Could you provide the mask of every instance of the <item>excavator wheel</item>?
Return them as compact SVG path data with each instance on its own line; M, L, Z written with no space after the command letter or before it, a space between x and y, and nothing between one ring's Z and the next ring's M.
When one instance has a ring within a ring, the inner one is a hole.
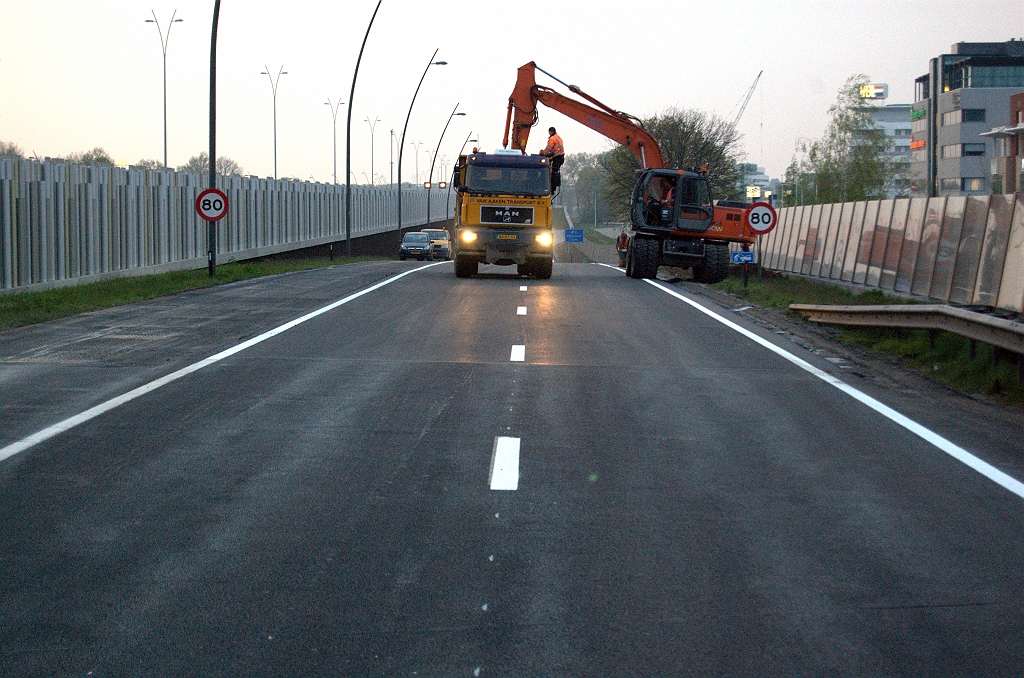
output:
M660 261L660 241L654 238L636 237L631 241L630 260L632 267L628 275L636 279L649 278L656 278Z
M705 264L693 267L693 280L696 282L712 284L722 281L727 277L730 258L729 245L717 243L705 243Z

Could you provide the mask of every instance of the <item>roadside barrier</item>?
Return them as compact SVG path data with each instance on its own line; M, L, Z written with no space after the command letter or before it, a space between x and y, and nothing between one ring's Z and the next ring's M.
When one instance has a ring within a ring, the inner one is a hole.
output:
M762 256L765 268L817 278L845 282L957 304L997 308L1019 313L1024 312L1024 194L1009 195L967 196L881 200L781 208L778 227L762 238Z
M199 192L207 187L205 175L167 170L74 165L54 160L39 161L0 157L0 292L76 284L119 276L206 267L206 223L195 214L194 201ZM218 223L218 261L239 260L345 240L345 185L221 175L216 186L227 194L230 206L226 218ZM353 239L397 229L397 187L352 186L352 235ZM427 191L406 185L403 194L403 228L426 225ZM438 191L431 201L432 222L443 220L447 214L446 193Z

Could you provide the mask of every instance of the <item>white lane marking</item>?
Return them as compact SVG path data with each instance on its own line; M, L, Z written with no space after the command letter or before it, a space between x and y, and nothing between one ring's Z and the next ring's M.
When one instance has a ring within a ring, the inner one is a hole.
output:
M510 362L521 362L525 361L525 345L513 345L511 351Z
M525 306L518 306L517 309L517 315L524 316L528 315L527 314L527 307Z
M518 489L519 475L520 445L520 438L499 436L494 438L490 471L490 490L505 490L514 491Z
M518 289L522 292L524 292L528 291L528 286L524 285L523 285Z
M23 439L0 448L0 462L119 406L153 391L165 385L243 351L249 348L358 298L416 272L446 262L437 262L404 272L277 327L256 337L118 396L41 430Z
M644 279L647 283L681 300L708 316L727 326L854 398L883 416L933 445L954 458L1013 493L1024 498L1024 484L952 442L837 378L821 370L783 349L678 293L650 279Z

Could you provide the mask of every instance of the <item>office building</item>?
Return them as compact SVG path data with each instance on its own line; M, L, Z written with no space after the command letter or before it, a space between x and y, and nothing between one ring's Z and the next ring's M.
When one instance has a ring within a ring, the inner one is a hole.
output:
M991 138L993 143L993 152L991 162L991 179L992 193L1005 193L1024 192L1024 91L1010 97L1010 114L1007 121L1010 124L997 127L988 132L982 134L982 136Z
M911 147L911 194L919 196L976 195L991 192L991 163L994 147L993 138L981 136L996 124L1009 118L1009 96L1024 88L1024 41L1015 39L1001 43L955 43L950 52L931 59L928 73L916 79L915 102L910 113L912 122Z

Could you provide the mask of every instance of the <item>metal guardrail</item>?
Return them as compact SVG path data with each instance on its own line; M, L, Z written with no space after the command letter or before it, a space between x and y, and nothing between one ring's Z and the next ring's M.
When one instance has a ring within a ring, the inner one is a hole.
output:
M810 322L852 326L891 327L947 331L1024 356L1024 324L1007 319L945 305L825 305L791 304L788 308L807 317Z

